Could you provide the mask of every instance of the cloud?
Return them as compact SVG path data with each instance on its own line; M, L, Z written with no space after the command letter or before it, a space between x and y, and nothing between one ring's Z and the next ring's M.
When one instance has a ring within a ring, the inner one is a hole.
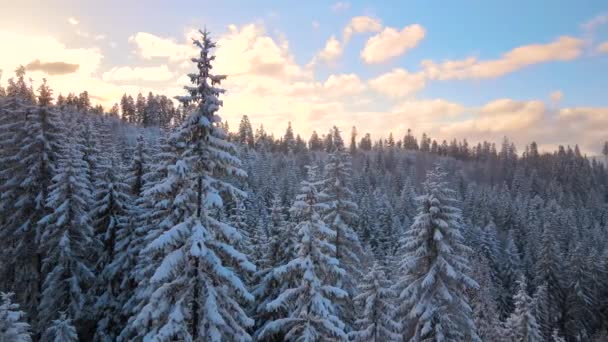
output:
M315 20L316 21L313 21L311 25L312 25L312 28L316 30L320 28L320 24L319 22Z
M425 37L425 29L417 24L404 27L400 32L390 27L385 28L383 31L369 39L361 53L361 57L366 63L371 64L380 63L403 54L408 50L416 47L421 40Z
M430 117L442 119L448 118L463 113L465 109L462 105L442 99L431 99L429 100L409 100L399 103L393 110L393 112L406 114L409 116L413 116Z
M601 44L597 47L597 51L603 53L608 53L608 41Z
M331 6L332 11L337 12L343 12L348 10L349 8L350 10L351 4L348 2L344 2L340 1L335 3Z
M441 131L447 135L458 136L477 136L489 133L495 140L497 134L504 134L508 136L510 133L522 130L527 129L541 121L545 112L545 106L543 102L539 101L518 101L510 99L497 99L483 106L472 118L452 123L442 128Z
M470 57L463 60L446 61L438 64L430 60L426 60L421 63L428 77L432 79L442 80L459 79L473 79L496 78L534 64L556 61L569 61L575 59L580 56L583 50L583 40L567 36L563 36L552 42L545 44L533 44L518 47L504 54L500 59L481 61L474 57Z
M113 67L110 71L103 73L102 78L105 81L131 81L135 80L152 81L166 81L172 79L174 75L169 69L167 65L163 65L155 67L137 67L133 68L125 66L121 67Z
M144 32L137 32L137 33L129 37L129 41L136 45L140 56L145 59L151 59L156 57L167 58L171 61L179 61L186 60L193 57L197 51L191 44L181 44L172 39L160 37L150 33Z
M347 26L343 29L343 41L344 43L348 42L354 33L362 33L379 32L382 28L382 22L378 19L366 16L358 16L352 18Z
M324 48L318 53L318 58L326 62L331 62L335 60L341 56L343 52L343 48L341 43L335 36L331 36L327 41Z
M319 60L323 61L328 64L333 62L342 56L345 47L355 33L360 34L362 33L377 32L383 28L380 20L371 17L363 16L358 16L352 18L344 29L343 34L342 41L339 40L333 35L327 40L323 49L317 53L309 65L314 65Z
M406 70L401 68L398 68L372 79L368 82L372 89L373 89L380 93L393 97L401 97L414 94L416 92L424 88L426 83L425 76L423 73L411 73Z
M599 27L603 25L608 23L608 14L600 14L586 22L581 25L581 28L585 31L590 32L594 31Z
M60 75L72 73L76 72L80 66L78 64L74 64L62 62L49 62L43 63L37 59L26 65L26 70L31 71L41 71L49 75Z
M563 96L563 95L562 91L558 90L557 90L550 93L550 98L553 103L558 103L562 100Z
M326 91L333 96L340 96L353 95L358 94L364 91L366 87L361 80L356 74L352 74L330 75L323 85L324 91Z
M0 44L3 46L9 46L12 48L4 50L0 59L0 69L9 70L15 70L17 66L28 61L33 61L32 67L36 68L40 68L39 73L46 67L53 69L61 69L62 65L54 65L48 66L41 62L39 67L35 61L59 61L65 64L76 65L79 67L73 72L82 75L90 75L97 70L100 65L103 56L98 48L69 48L54 37L46 35L35 35L23 34L13 30L0 30Z
M310 78L312 74L298 65L289 50L289 44L288 40L277 41L267 35L261 25L249 24L240 28L230 24L228 33L220 36L217 43L215 69L220 73L239 77L243 75L256 75L287 79L296 78Z
M69 17L67 20L69 24L74 25L78 25L79 23L79 21L73 17Z

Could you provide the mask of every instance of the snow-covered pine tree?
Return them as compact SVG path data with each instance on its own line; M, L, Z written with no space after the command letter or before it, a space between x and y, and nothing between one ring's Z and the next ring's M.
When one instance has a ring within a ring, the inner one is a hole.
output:
M262 245L255 247L263 250L263 256L258 263L258 270L255 275L256 284L252 292L256 299L255 311L254 315L257 330L262 327L268 322L281 317L285 317L288 313L287 308L279 308L272 310L267 309L267 304L276 298L284 291L288 288L288 283L282 282L275 270L295 257L295 241L290 223L286 221L283 213L284 208L281 204L280 197L275 196L270 212L270 221L267 228L267 234ZM258 335L260 331L256 330L254 337Z
M148 286L137 286L149 281L160 263L160 256L140 253L146 246L160 236L170 223L165 220L173 209L168 201L174 192L174 187L156 186L166 181L169 174L169 170L175 163L177 159L177 151L175 147L165 136L160 136L151 168L143 175L143 186L141 196L135 199L135 205L131 207L131 211L128 229L119 230L117 238L117 251L112 267L119 274L123 274L120 283L121 293L127 297L122 309L122 315L129 320L117 339L121 341L133 339L142 332L134 323L137 316L155 288Z
M120 282L123 275L118 272L124 271L122 265L115 264L116 257L118 237L122 235L124 230L130 229L128 220L128 216L134 212L130 208L129 186L124 182L124 173L117 154L114 150L108 157L109 161L96 184L96 190L91 215L94 220L93 225L97 236L97 240L101 242L100 252L97 256L97 263L96 268L99 273L95 290L96 294L94 314L97 322L95 341L114 341L116 337L122 328L122 320L121 311L130 293L123 293L120 287Z
M55 174L61 148L64 138L62 122L56 110L52 105L52 91L44 82L39 88L38 105L25 106L23 123L16 128L13 134L18 137L18 150L14 156L15 168L11 179L6 180L8 184L13 184L17 185L17 191L10 207L8 221L14 223L8 226L13 228L8 233L13 235L14 247L13 254L5 259L16 263L15 282L25 285L28 289L20 292L25 298L20 298L28 312L33 315L38 304L39 287L42 282L41 266L44 253L38 250L38 245L40 233L36 228L36 222L46 214L45 201L48 194L48 189Z
M336 251L334 256L345 271L345 276L340 279L336 279L337 286L349 292L349 297L345 303L343 310L352 311L350 302L355 293L356 282L361 274L359 257L362 253L362 248L357 234L353 228L357 222L357 204L353 202L354 194L351 188L352 167L351 156L346 150L338 129L335 125L332 130L334 147L334 151L330 154L325 165L322 186L322 191L319 195L319 201L328 208L322 213L322 217L327 226L335 232L336 236L333 242Z
M43 284L43 290L39 306L39 329L49 328L50 322L59 317L58 312L65 312L69 319L81 319L86 299L86 292L95 277L88 262L95 237L88 212L88 206L91 195L86 185L87 171L87 165L75 139L69 139L64 148L64 152L60 161L57 174L54 179L45 205L52 211L38 222L41 231L40 244L40 251L46 252L42 270L46 277Z
M518 280L519 288L517 293L514 298L515 306L515 310L507 320L506 325L506 330L510 341L527 342L538 342L543 341L542 335L540 329L533 311L532 298L528 295L526 287L527 287L525 278L523 276Z
M425 194L419 197L418 213L411 228L406 232L402 243L404 254L400 263L400 277L396 285L399 292L399 300L402 304L398 307L400 322L404 329L403 333L406 340L423 341L430 339L441 341L479 340L475 327L471 308L467 301L466 291L478 287L477 283L467 274L471 272L467 258L470 249L464 245L460 229L460 211L456 206L455 192L450 188L446 180L446 174L440 165L427 173L427 178L423 185Z
M349 333L349 340L360 342L401 341L400 328L398 324L394 321L395 311L394 302L396 295L391 288L391 284L387 278L382 266L376 261L372 267L359 284L359 293L354 299L360 313L356 321L354 330Z
M5 342L30 342L31 340L29 324L24 319L24 313L19 310L19 305L12 302L11 298L13 294L0 293L1 300L0 305L0 341Z
M44 342L77 342L79 341L76 329L73 324L73 320L67 317L65 313L61 313L58 319L52 321L50 327L46 331L44 335Z
M215 58L210 51L216 46L205 30L200 39L195 39L194 43L200 50L200 56L192 59L198 67L198 73L189 75L194 86L185 87L190 95L177 98L185 105L193 105L194 109L171 138L176 144L179 154L175 163L169 167L167 179L156 185L154 191L167 194L163 204L170 211L161 221L162 233L145 248L143 253L155 257L159 257L161 261L150 280L150 296L134 321L146 339L165 341L180 339L196 341L219 341L223 340L242 341L251 340L246 329L254 324L242 307L241 302L254 300L241 279L242 272L253 272L255 268L243 253L238 252L234 247L241 239L241 232L211 216L208 211L213 207L223 207L220 190L231 196L245 196L240 190L221 179L225 175L244 176L244 172L239 168L240 162L234 155L235 147L226 140L225 133L218 125L222 122L216 113L222 103L217 97L224 91L216 86L226 77L211 74L211 63Z
M150 160L148 147L143 135L138 135L132 162L129 168L126 182L127 182L130 187L131 194L136 197L140 196L144 186L144 176L148 171Z
M504 327L500 319L499 313L495 298L496 294L496 285L493 281L490 263L484 255L478 255L472 260L473 276L479 284L479 288L471 294L471 304L473 308L473 315L479 338L483 341L499 341L504 334Z
M274 275L284 284L288 284L288 288L265 306L270 311L277 310L286 311L287 315L268 321L259 332L258 339L263 340L274 337L278 334L284 334L283 339L289 341L299 341L342 340L346 339L343 322L337 315L336 301L346 297L347 293L331 284L331 280L344 273L335 257L335 247L332 242L335 238L335 232L328 228L318 214L327 208L319 203L317 189L319 183L311 180L317 179L316 167L308 167L308 180L302 181L300 193L290 210L297 223L294 229L298 232L297 256L286 264L274 269Z

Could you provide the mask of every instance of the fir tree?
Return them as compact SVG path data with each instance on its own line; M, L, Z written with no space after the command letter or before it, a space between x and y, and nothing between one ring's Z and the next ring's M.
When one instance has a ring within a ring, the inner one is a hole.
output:
M297 197L290 211L298 219L295 229L298 233L297 256L286 264L279 267L274 271L279 280L289 286L277 297L266 305L268 310L286 309L287 315L267 322L259 333L259 339L265 339L279 333L285 334L284 339L290 341L311 341L345 339L344 324L336 314L336 306L335 301L346 297L347 293L341 289L331 285L329 280L344 273L333 256L335 252L335 246L331 243L335 236L335 232L329 229L322 220L319 214L326 207L318 202L316 175L316 170L310 166L308 181L303 181L300 193Z
M45 333L44 337L44 341L53 342L75 342L79 341L76 329L73 324L72 320L66 317L65 313L61 313L60 317L52 322L50 326Z
M91 194L86 186L86 174L87 166L83 159L75 140L71 139L68 143L59 165L59 173L54 177L46 203L46 207L54 209L51 213L41 219L38 223L41 229L40 250L46 253L42 269L46 277L43 284L43 291L39 307L41 327L48 327L51 320L58 318L58 312L63 311L71 319L78 319L82 317L86 298L86 291L94 279L94 275L88 262L91 251L90 246L94 245L94 235L88 213L88 206Z
M440 341L478 340L473 319L472 310L467 301L465 290L477 288L477 283L468 276L470 269L466 255L471 250L464 245L460 229L460 210L456 208L455 192L450 189L445 179L446 175L439 165L434 170L430 171L424 184L425 194L419 198L420 205L412 227L406 233L403 243L404 254L400 264L401 277L398 282L401 319L400 323L404 326L404 337L416 341L431 339Z
M24 313L19 310L19 304L14 304L11 300L12 294L0 293L1 300L0 305L0 341L5 342L30 342L31 340L29 324L24 321Z
M373 342L380 341L400 341L401 337L398 333L400 329L398 324L394 321L395 309L393 303L396 297L385 274L383 269L378 262L375 262L369 272L362 280L359 286L359 294L353 299L361 313L355 323L355 330L349 333L349 339L353 341L358 341L362 342L367 341Z
M509 334L510 341L525 342L530 342L543 341L539 326L533 313L532 300L526 291L526 281L524 277L521 277L519 281L519 289L514 298L515 306L515 310L508 319L506 323L506 328Z
M254 323L246 314L240 303L254 299L242 282L240 272L253 272L255 268L244 255L232 247L240 243L241 235L236 229L210 215L209 210L223 205L219 192L224 191L233 196L243 195L241 191L221 179L223 174L243 177L244 173L239 167L240 161L233 155L234 147L225 140L225 133L218 125L221 121L216 113L222 103L217 97L224 91L216 86L226 77L211 75L211 63L215 58L210 51L216 46L205 30L200 40L194 40L194 44L201 50L199 57L193 59L200 73L189 75L194 86L186 87L189 95L178 98L185 104L194 105L195 109L172 137L179 149L176 162L168 168L167 178L156 186L153 191L169 195L164 199L169 214L161 220L161 234L147 245L143 252L161 260L150 280L150 296L133 323L144 331L144 339L169 340L177 339L215 341L226 339L241 341L250 339L246 329Z

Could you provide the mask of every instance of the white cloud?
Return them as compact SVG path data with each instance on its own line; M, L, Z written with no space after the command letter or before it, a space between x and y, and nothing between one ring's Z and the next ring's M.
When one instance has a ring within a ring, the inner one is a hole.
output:
M378 19L366 16L358 16L352 18L347 26L343 29L343 42L346 43L348 42L354 33L362 33L379 32L382 28L382 22Z
M316 30L320 28L320 24L319 22L315 20L316 21L313 21L311 25L312 25L312 28Z
M367 41L365 46L361 53L362 59L369 64L380 63L403 54L408 50L416 47L425 36L425 29L417 24L404 27L401 31L388 27L378 34L372 37Z
M335 36L331 36L327 41L324 47L318 54L318 58L326 62L330 62L334 61L341 56L343 52L343 48L341 43Z
M339 2L334 3L331 7L332 11L337 12L343 12L348 10L351 6L352 5L348 2L339 1Z
M334 96L338 96L353 95L361 93L365 90L365 86L359 77L355 74L330 75L323 85L325 91Z
M544 44L534 44L517 47L504 54L501 58L493 60L479 60L474 57L470 57L463 60L449 60L438 64L430 60L426 60L421 63L428 77L432 79L442 80L459 79L472 79L495 78L521 69L527 66L552 61L569 61L575 59L581 55L583 46L583 40L567 36L563 36L558 39L550 43Z
M66 20L72 25L78 25L79 23L79 21L73 17L70 17Z
M442 128L441 131L449 135L458 136L476 136L489 133L496 139L496 134L506 134L507 136L511 133L526 129L538 124L543 118L545 111L545 106L543 102L539 101L518 101L510 99L498 99L483 106L476 114L473 118L452 123Z
M215 70L220 73L239 76L248 74L266 76L276 78L310 78L312 74L298 65L289 51L289 44L287 40L277 41L265 34L263 27L253 24L240 27L230 24L228 33L220 36L217 43Z
M608 41L601 44L597 47L597 51L603 53L608 53Z
M110 71L103 73L102 78L105 81L131 81L135 80L152 81L167 81L173 78L174 74L169 69L167 65L163 65L155 67L137 67L133 68L125 66L123 67L113 67Z
M160 37L150 33L144 32L139 32L129 37L129 41L133 43L137 46L139 55L145 59L150 59L156 57L160 57L167 58L171 61L180 61L188 59L194 56L197 51L192 45L186 44L181 44L172 39Z
M370 86L375 90L391 97L401 97L411 95L424 88L426 83L425 76L422 72L415 73L411 73L406 70L401 68L398 68L379 76L369 81Z
M553 103L558 103L562 101L563 95L562 91L558 90L557 90L550 93L550 98Z
M314 65L319 60L323 61L330 64L337 60L343 53L345 47L355 33L357 34L373 32L377 32L381 30L382 26L380 20L371 17L363 16L358 16L352 18L344 29L343 34L342 41L339 40L333 35L327 40L323 49L317 53L309 65Z

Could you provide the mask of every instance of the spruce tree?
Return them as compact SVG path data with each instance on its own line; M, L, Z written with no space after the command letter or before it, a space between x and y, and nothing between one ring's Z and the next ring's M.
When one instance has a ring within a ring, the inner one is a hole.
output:
M404 328L404 338L419 341L431 339L441 341L479 340L475 330L472 310L467 301L466 290L478 288L477 283L467 275L471 272L467 258L470 249L464 245L461 233L460 211L456 206L456 195L445 180L446 176L440 165L433 170L429 171L424 186L425 194L419 197L420 204L413 225L405 234L403 245L404 254L400 263L400 277L396 287L400 290L399 299L400 322Z
M160 223L162 233L149 243L142 252L161 261L150 279L149 297L133 323L144 333L144 339L168 340L181 339L197 341L250 340L247 329L254 323L245 313L242 303L253 299L241 279L244 272L252 272L256 267L248 261L246 256L234 248L242 238L239 231L211 215L210 209L224 207L219 192L224 191L228 196L243 196L243 192L221 179L225 175L244 176L244 172L239 168L240 161L234 156L234 146L226 141L226 135L219 126L221 120L216 113L222 103L217 97L224 91L217 86L226 76L211 75L211 64L215 58L211 51L215 46L206 30L194 43L200 50L200 55L193 59L198 68L199 73L190 75L193 86L185 87L189 94L178 99L186 105L191 105L194 109L171 138L178 148L176 162L169 166L167 178L155 186L154 192L166 195L163 206L170 210Z
M324 169L324 178L322 186L322 191L319 195L320 200L327 208L322 214L322 218L328 227L334 231L336 235L333 242L336 252L334 256L346 272L346 277L337 280L338 286L346 290L350 296L354 295L355 286L359 273L359 257L363 252L357 235L353 228L357 221L358 217L357 213L358 209L357 204L353 202L354 194L351 188L352 167L349 153L345 149L338 130L335 126L333 132L336 149L329 156Z
M399 333L400 329L399 325L394 320L395 313L394 301L396 296L386 275L382 266L376 261L370 270L364 277L359 285L359 293L354 299L360 313L355 323L355 329L349 333L349 339L353 341L363 342L400 341L401 337Z
M19 310L19 305L12 302L11 298L14 294L0 293L1 300L0 305L0 341L5 342L30 342L31 340L29 324L25 322L24 317L25 316L23 312Z
M46 255L42 270L46 277L43 284L43 291L39 306L40 320L40 327L44 329L49 327L51 321L59 318L58 312L64 312L69 319L78 319L82 317L86 300L86 293L95 277L88 259L91 254L91 246L95 246L95 239L88 212L88 207L91 195L86 185L86 175L87 167L75 139L70 139L66 145L57 173L53 180L45 206L53 210L38 222L41 231L40 244L40 252L44 251Z
M510 341L527 342L532 342L543 341L540 329L533 311L532 298L527 293L527 287L525 278L522 276L519 281L519 289L514 298L515 306L515 310L508 319L506 323L506 327Z
M284 340L295 341L344 340L346 336L341 318L336 315L337 311L335 301L346 297L347 293L341 289L334 286L330 282L334 277L343 275L344 271L334 257L335 253L335 247L332 242L335 237L335 233L325 225L318 213L327 207L319 203L317 189L318 185L315 167L309 167L308 180L302 182L300 193L289 212L298 220L295 229L298 235L297 250L297 256L286 264L276 268L274 272L280 281L289 286L282 293L266 305L267 310L276 310L283 309L287 311L286 315L267 322L260 331L258 338L263 340L279 334L284 334Z

